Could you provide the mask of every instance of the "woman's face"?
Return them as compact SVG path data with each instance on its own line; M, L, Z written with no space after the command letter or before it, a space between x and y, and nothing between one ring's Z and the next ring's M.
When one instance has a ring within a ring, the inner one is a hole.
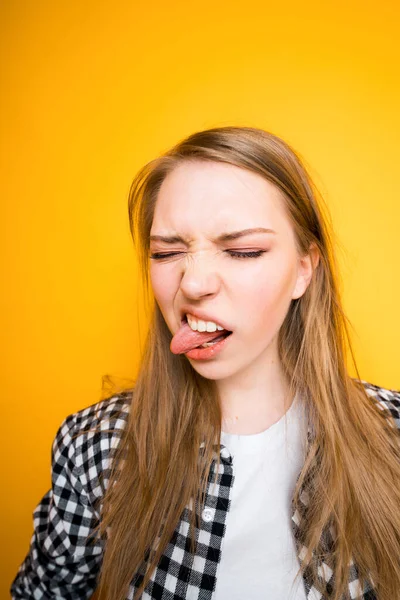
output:
M150 260L150 277L155 298L171 333L175 334L181 326L182 314L198 309L211 316L209 320L220 321L233 333L222 350L209 360L188 359L197 372L209 379L223 379L258 365L262 369L266 362L276 361L276 339L292 299L300 297L305 291L311 275L310 262L300 260L296 250L292 227L284 212L279 192L275 186L256 174L229 164L197 161L178 165L165 179L158 194L150 236L180 236L184 241L151 241L151 254L176 253L166 258ZM217 241L222 234L263 227L274 231L250 233L231 240ZM238 258L233 252L256 252L259 256Z

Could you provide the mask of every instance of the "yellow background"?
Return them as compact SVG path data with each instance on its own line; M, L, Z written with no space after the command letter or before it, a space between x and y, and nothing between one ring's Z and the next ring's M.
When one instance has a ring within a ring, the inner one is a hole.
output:
M345 308L355 330L353 336L361 377L384 387L400 388L399 359L399 227L400 53L398 41L399 5L396 1L283 2L223 1L184 2L18 1L3 0L1 7L1 145L2 261L4 277L2 296L2 489L1 598L7 598L9 585L28 548L34 508L50 484L50 446L61 420L68 414L99 400L103 375L133 378L147 321L138 292L137 265L129 233L127 210L127 189L139 167L185 135L210 126L234 124L264 127L288 140L306 160L330 208L337 235L339 259L343 274Z

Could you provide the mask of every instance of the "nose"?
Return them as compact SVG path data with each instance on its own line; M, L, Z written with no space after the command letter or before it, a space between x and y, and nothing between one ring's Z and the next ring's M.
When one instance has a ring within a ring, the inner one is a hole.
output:
M215 261L212 260L212 255L205 252L198 252L195 254L188 254L187 258L183 261L182 275L180 285L182 293L187 297L193 299L197 299L204 296L215 295L218 291L220 287L220 278L216 269Z

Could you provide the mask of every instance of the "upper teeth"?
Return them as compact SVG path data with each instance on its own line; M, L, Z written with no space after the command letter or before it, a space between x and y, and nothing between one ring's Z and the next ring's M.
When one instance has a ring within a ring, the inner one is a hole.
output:
M224 328L214 322L208 321L199 320L192 316L187 313L187 319L190 326L192 330L202 332L213 332L217 330L223 330Z

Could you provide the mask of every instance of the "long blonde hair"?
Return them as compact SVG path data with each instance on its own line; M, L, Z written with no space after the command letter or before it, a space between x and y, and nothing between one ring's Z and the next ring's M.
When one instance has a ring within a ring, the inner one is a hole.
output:
M380 600L395 600L400 591L400 453L397 433L385 415L374 406L360 381L349 334L349 324L341 304L338 273L328 211L298 154L279 137L260 129L244 127L220 127L195 133L143 167L135 177L129 194L129 215L132 236L138 250L144 285L148 288L149 238L158 191L167 174L183 161L218 161L250 170L272 183L280 190L283 203L293 227L299 254L307 254L311 244L316 244L320 258L306 292L291 304L278 336L279 356L292 393L298 390L305 399L314 435L293 496L293 507L300 506L299 496L306 483L311 498L302 540L308 550L298 574L307 569L317 589L333 600L348 596L348 563L356 561L360 582L372 580ZM219 443L221 431L220 401L215 382L201 377L192 367L184 355L173 355L169 349L171 334L159 309L155 304L133 395L128 422L114 459L111 477L103 500L100 530L106 541L98 589L101 599L123 600L135 573L145 566L143 578L135 599L140 596L172 535L183 511L193 498L200 512L214 453L213 446ZM327 549L320 546L321 532L329 526L337 532L334 554L333 590L328 590L317 576L318 561ZM195 551L196 508L191 513L191 550ZM347 372L348 352L353 361L359 380L352 379Z

